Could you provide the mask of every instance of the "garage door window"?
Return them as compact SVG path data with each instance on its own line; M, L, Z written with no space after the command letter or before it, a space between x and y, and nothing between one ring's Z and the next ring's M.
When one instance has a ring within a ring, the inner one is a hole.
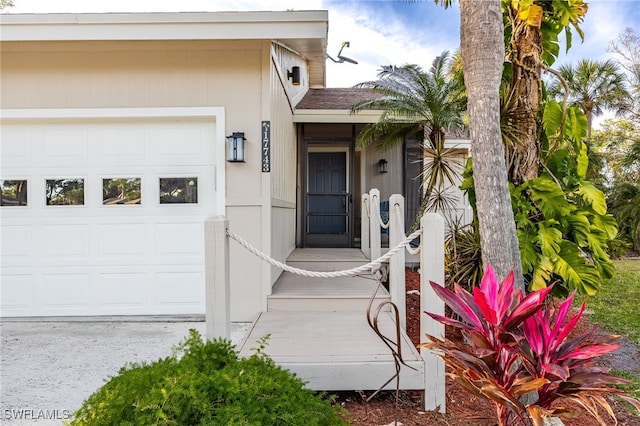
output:
M197 177L182 177L178 178L159 178L159 200L160 204L196 204L198 201L198 181Z
M1 195L0 202L0 206L27 206L27 180L0 180Z
M141 178L136 177L134 178L107 178L103 179L103 205L137 205L141 204Z
M72 178L65 179L46 179L46 191L45 193L47 206L59 206L84 205L84 179Z

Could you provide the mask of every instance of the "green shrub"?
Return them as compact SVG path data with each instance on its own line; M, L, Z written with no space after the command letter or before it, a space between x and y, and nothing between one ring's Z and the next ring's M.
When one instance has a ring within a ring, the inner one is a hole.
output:
M75 414L71 425L238 425L337 425L346 424L340 416L342 408L332 405L330 400L306 388L301 380L278 366L263 352L264 342L254 355L248 358L239 359L233 346L226 340L203 342L197 330L190 330L190 336L174 349L172 356L149 363L130 364L122 368L117 376L112 378L86 400Z

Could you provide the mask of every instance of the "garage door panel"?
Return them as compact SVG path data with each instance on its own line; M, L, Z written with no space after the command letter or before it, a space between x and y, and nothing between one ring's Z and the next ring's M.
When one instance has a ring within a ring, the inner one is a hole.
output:
M204 278L204 274L198 271L182 270L177 269L172 271L159 272L155 275L155 279L157 287L156 293L158 306L162 308L183 306L188 307L196 307L204 305L204 288L202 285Z
M43 244L45 260L59 262L76 262L80 260L89 260L89 225L42 225Z
M14 168L28 165L31 160L31 152L30 133L11 127L2 130L2 139L6 142L3 142L0 151L0 156L2 159L2 170L6 169L7 167Z
M88 310L90 303L90 273L60 272L62 273L51 273L43 274L42 281L42 286L39 296L41 296L41 304L45 310L58 310L71 308L73 309Z
M216 156L215 123L198 119L142 118L123 117L110 119L70 119L63 122L41 121L3 122L0 128L1 179L27 180L27 206L0 206L1 263L0 308L3 316L204 314L204 256L203 223L206 218L216 213L215 170ZM46 205L46 180L84 179L84 205ZM141 204L103 205L103 179L139 178ZM167 198L166 188L162 205L160 201L160 178L197 178L197 200L190 194Z
M157 255L184 257L191 257L196 256L195 261L201 261L200 257L203 255L203 222L200 221L196 222L164 223L155 224L155 247Z
M2 240L0 254L2 265L10 265L16 262L33 262L34 251L33 242L32 227L28 225L15 225L5 224L2 228Z
M135 257L141 257L146 256L147 252L146 243L146 235L147 233L145 224L137 223L132 223L126 224L102 224L98 226L98 233L101 244L101 248L100 253L103 258L118 258L116 259Z
M82 126L78 128L70 126L60 126L46 132L44 148L43 152L44 156L43 160L44 164L60 166L72 166L80 164L86 164L89 158L88 151L87 129Z
M106 129L100 132L99 163L103 165L123 165L128 164L137 165L144 164L145 158L145 133L143 128L131 125L124 127Z
M33 273L25 271L16 271L4 270L2 277L2 285L0 291L0 316L5 316L15 312L25 311L29 312L32 308L34 297L35 278Z
M103 273L99 274L99 303L105 309L115 309L131 307L143 309L149 304L148 297L147 273L143 271L133 272L123 272Z
M212 164L211 159L210 144L206 143L199 128L192 128L178 127L166 129L150 131L150 137L146 144L148 148L153 147L153 151L151 151L151 161L159 165L170 165L175 166L201 164L199 165Z

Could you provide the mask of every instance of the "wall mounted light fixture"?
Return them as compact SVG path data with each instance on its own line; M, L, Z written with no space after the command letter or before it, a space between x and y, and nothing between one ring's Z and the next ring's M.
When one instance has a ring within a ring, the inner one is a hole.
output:
M386 159L380 159L379 162L379 173L384 174L382 173L387 173L387 163L388 163Z
M292 84L295 86L299 86L300 84L300 67L298 66L293 66L291 71L287 71L287 78L292 80Z
M227 162L245 162L244 155L244 141L246 140L243 132L233 132L231 136L227 136Z

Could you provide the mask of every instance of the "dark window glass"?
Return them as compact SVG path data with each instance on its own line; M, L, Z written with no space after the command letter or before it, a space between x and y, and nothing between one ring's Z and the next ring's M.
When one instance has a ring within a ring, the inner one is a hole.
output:
M27 180L0 180L1 193L0 204L2 206L27 206Z
M103 205L141 204L141 178L112 178L108 179L103 179Z
M184 178L159 178L159 198L160 204L194 204L198 202L198 181L197 177L188 177Z
M46 190L45 194L46 198L46 205L52 206L53 205L84 205L84 179L77 179L72 178L68 179L46 179Z

